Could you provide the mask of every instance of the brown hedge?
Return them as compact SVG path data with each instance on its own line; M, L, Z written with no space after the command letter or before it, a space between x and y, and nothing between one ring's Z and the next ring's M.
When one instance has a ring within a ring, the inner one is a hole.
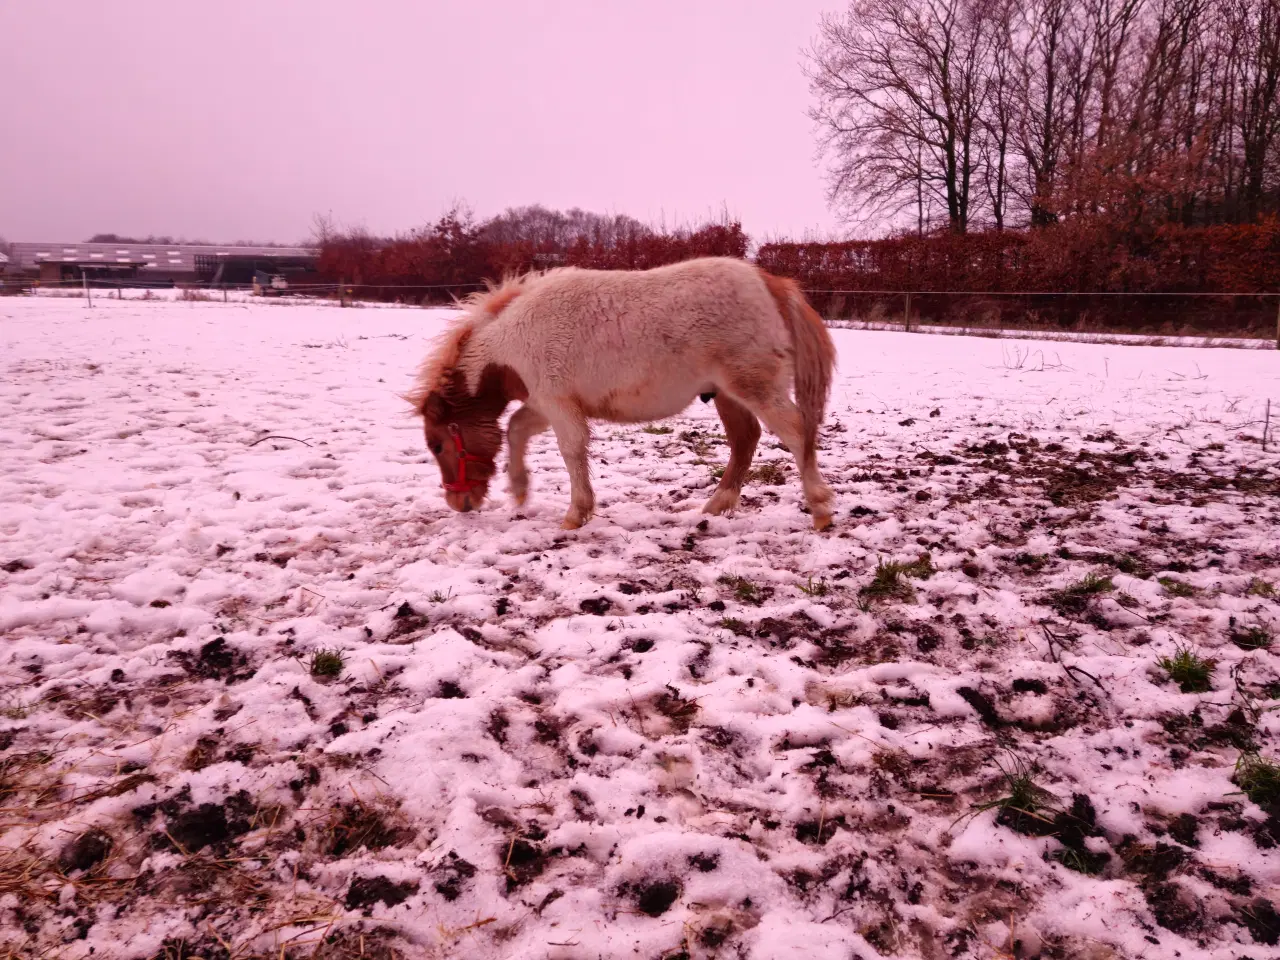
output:
M435 302L466 293L484 282L538 267L560 264L599 269L644 269L703 256L746 257L748 239L738 222L711 224L692 230L669 232L635 229L611 238L580 236L561 246L495 242L486 238L484 228L449 214L431 227L391 240L381 241L359 234L334 236L322 242L318 269L331 281L360 286L359 295L377 299L406 299Z
M1280 290L1280 221L1272 219L1251 227L1229 225L1193 228L1169 224L1143 235L1130 235L1086 222L1067 223L1038 231L931 235L836 243L771 243L760 246L756 262L772 272L793 277L812 290L1160 292L1258 293Z
M756 262L769 271L797 279L818 308L832 316L876 314L895 319L901 315L905 298L881 291L912 291L913 319L1012 326L1028 320L1045 325L1141 329L1179 327L1198 332L1275 332L1276 300L1253 297L1192 298L1154 294L1244 294L1280 291L1280 222L1273 219L1249 226L1188 227L1168 224L1143 233L1124 232L1101 222L1074 221L1035 231L917 236L836 243L771 243L760 246ZM1104 296L1118 293L1144 294L1139 297ZM1020 295L983 297L988 293Z
M756 263L773 273L796 278L825 315L900 318L905 304L901 292L912 291L912 320L1000 326L1035 326L1275 335L1276 301L1254 297L1188 298L1176 294L1243 294L1280 291L1280 221L1270 219L1256 225L1192 227L1169 224L1139 232L1102 221L1075 220L1039 230L915 236L834 243L767 242L757 250ZM692 230L657 231L630 220L611 230L592 228L561 243L499 240L482 224L450 212L430 227L387 241L356 234L331 236L322 243L320 272L327 281L358 285L358 297L440 303L469 292L484 282L540 266L563 264L598 269L643 269L701 256L746 257L749 241L740 224L728 220ZM1118 293L1143 294L1139 297L1106 296Z

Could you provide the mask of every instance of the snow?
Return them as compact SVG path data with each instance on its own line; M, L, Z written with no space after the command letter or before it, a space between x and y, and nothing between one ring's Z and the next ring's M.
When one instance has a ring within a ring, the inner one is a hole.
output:
M823 438L822 466L840 501L834 531L813 533L788 458L767 435L756 458L786 469L785 484L750 483L736 515L708 519L699 512L727 455L713 408L697 403L663 432L599 423L592 455L600 514L580 532L561 531L568 481L550 435L531 446L532 502L520 511L501 499L468 516L447 511L418 427L398 396L449 310L343 309L293 300L208 302L43 296L0 300L0 940L16 954L85 957L362 955L493 958L994 956L1015 946L1019 956L1277 957L1257 905L1280 901L1280 810L1259 808L1230 780L1243 744L1275 758L1280 649L1243 649L1230 636L1249 627L1280 636L1280 457L1261 446L1266 399L1280 409L1280 365L1266 352L921 336L891 331L835 330L840 367ZM1049 830L1014 830L996 805L1019 763L1049 795ZM1095 875L1063 865L1075 795L1088 796L1098 821L1078 849L1111 856ZM1182 693L1157 662L1185 645L1217 660L1208 693ZM69 846L92 828L111 838L109 856L77 862ZM313 656L339 651L341 676L313 676ZM920 564L872 590L878 564L916 564ZM1111 578L1097 593L1067 596L1090 572Z
M949 336L972 336L1029 341L1074 342L1119 345L1141 345L1271 350L1280 345L1280 339L1157 334L1129 334L1112 332L1041 329L1009 329L987 326L972 327L946 324L925 323L915 325L910 332ZM887 331L905 331L903 323L849 319L831 321L831 325L843 329ZM1033 352L1029 348L1023 347L1029 353ZM1043 358L1043 350L1037 354Z

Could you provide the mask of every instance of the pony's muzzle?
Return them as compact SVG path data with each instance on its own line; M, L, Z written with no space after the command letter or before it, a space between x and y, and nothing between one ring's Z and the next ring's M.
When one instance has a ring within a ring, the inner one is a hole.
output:
M445 496L446 501L450 508L458 512L469 512L480 507L484 503L485 495L482 490L472 490L465 492L447 492Z

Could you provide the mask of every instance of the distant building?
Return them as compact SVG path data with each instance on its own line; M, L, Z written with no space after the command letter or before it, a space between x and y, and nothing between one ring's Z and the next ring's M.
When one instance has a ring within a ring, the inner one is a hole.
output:
M82 279L164 285L187 283L246 285L252 283L255 273L282 275L295 284L316 270L318 251L311 248L220 245L104 243L38 243L16 242L10 245L9 271L36 277L42 281L78 281Z

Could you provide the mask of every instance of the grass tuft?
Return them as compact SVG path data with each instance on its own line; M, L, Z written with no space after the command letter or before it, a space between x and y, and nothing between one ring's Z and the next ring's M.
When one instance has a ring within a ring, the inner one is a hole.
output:
M1261 807L1270 808L1280 802L1280 764L1262 757L1256 752L1241 753L1236 765L1233 779L1250 800Z
M1049 594L1047 602L1050 607L1063 616L1078 616L1086 612L1095 598L1114 589L1112 578L1096 572L1091 572L1080 580Z
M341 651L336 649L326 650L321 649L313 653L310 663L310 672L313 677L333 679L341 676L345 668L345 659Z
M826 578L821 578L816 581L811 575L805 584L799 586L800 591L810 597L822 597L827 595L829 591L829 586Z
M1273 639L1269 630L1261 625L1257 625L1245 629L1233 628L1229 636L1230 641L1239 648L1246 651L1254 651L1268 649Z
M897 562L886 562L882 561L877 564L872 580L860 590L860 594L869 599L895 599L909 600L914 597L914 590L905 577L905 565Z
M927 579L935 573L930 553L926 553L911 563L879 561L870 583L861 588L860 595L869 600L896 599L907 601L913 600L915 595L914 589L907 578Z
M1273 599L1278 595L1275 588L1270 582L1256 577L1251 580L1246 590L1246 596L1255 596L1267 599Z
M1169 577L1158 577L1158 582L1170 596L1187 598L1196 596L1199 592L1195 587Z
M1005 794L993 800L976 806L959 819L977 815L988 810L998 808L997 823L1026 835L1046 836L1054 832L1055 826L1053 816L1057 810L1054 796L1035 781L1033 765L1011 753L1007 764L996 761L1005 782Z
M642 428L644 433L654 435L668 435L673 432L672 428L667 426L654 426L650 425Z
M1147 579L1151 572L1144 560L1140 557L1127 553L1114 555L1110 561L1112 566L1122 573L1142 579Z
M1051 794L1035 782L1032 767L1019 758L1014 758L1009 768L1000 767L1008 789L1008 795L999 802L1002 807L1015 809L1025 813L1033 813L1050 808Z
M933 576L936 571L932 564L931 554L926 552L910 564L905 564L902 571L912 578L925 580Z
M730 588L736 600L742 604L758 605L763 601L764 597L762 589L745 578L727 575L723 575L717 579L719 583Z
M1063 847L1049 854L1050 858L1060 863L1065 867L1079 873L1089 876L1095 876L1101 873L1111 858L1108 854L1096 854L1084 849L1067 846Z
M1217 664L1217 660L1210 658L1202 658L1192 647L1178 645L1173 656L1161 658L1158 663L1179 686L1182 693L1202 693L1210 690L1212 676Z

